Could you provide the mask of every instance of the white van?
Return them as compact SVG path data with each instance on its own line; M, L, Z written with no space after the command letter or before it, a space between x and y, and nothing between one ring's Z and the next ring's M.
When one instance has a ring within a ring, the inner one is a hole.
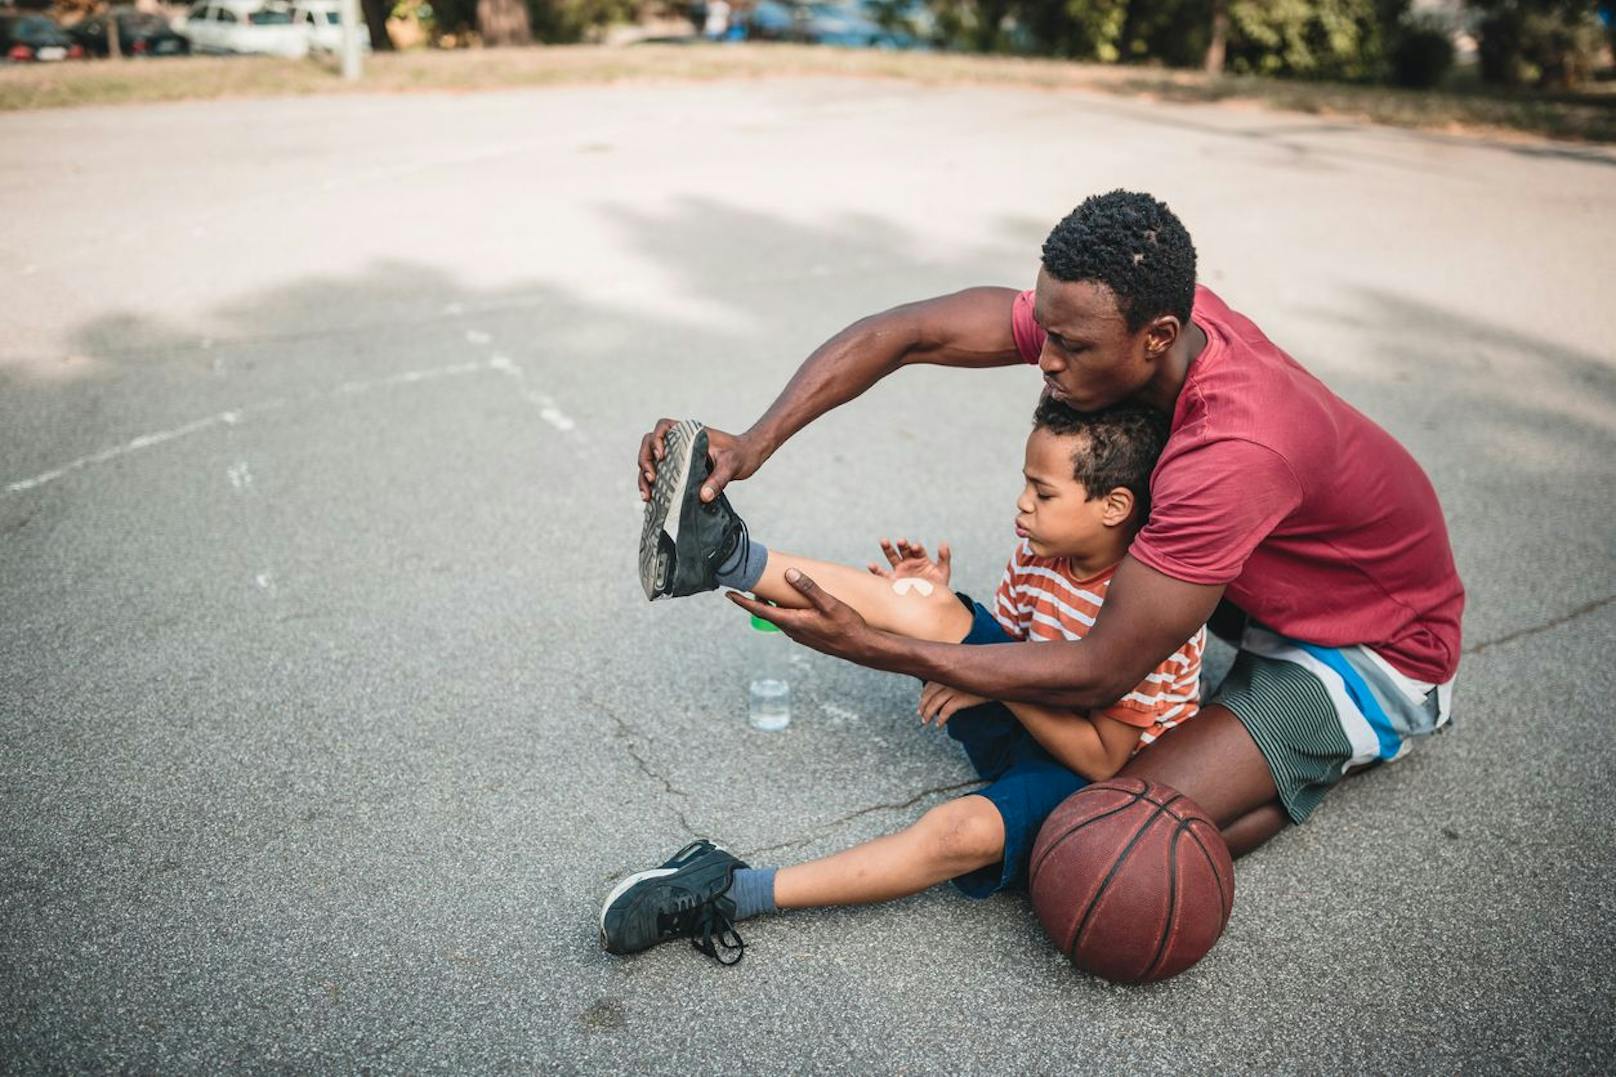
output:
M176 22L175 29L191 41L192 52L256 54L301 58L309 54L310 44L307 26L296 23L291 7L275 0L197 0L182 20Z

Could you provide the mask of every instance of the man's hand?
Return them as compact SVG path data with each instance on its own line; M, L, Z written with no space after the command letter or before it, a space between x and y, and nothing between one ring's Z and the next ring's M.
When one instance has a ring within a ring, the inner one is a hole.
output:
M708 426L709 456L713 466L700 491L700 498L704 503L713 501L731 480L748 478L762 465L763 457L757 447L743 435L737 436ZM666 455L664 439L668 430L677 425L679 420L664 418L659 420L652 431L643 437L638 456L638 483L642 501L649 500L658 464Z
M951 572L951 549L947 542L939 543L937 561L932 561L921 543L910 544L906 538L900 538L895 546L889 539L883 537L879 543L891 569L884 569L874 562L868 564L868 570L873 574L889 580L908 578L922 579L947 588Z
M940 730L953 715L960 710L990 702L988 698L934 682L927 681L922 690L918 710L923 724L930 719Z
M797 569L791 568L785 572L786 581L798 590L809 604L808 608L794 609L777 607L736 591L726 592L732 602L762 619L773 623L790 638L817 651L862 664L879 635L854 609L825 592Z

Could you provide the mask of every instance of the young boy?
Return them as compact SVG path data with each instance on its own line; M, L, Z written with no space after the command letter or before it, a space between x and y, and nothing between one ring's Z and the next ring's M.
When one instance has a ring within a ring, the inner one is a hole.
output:
M889 567L871 564L866 571L774 551L754 541L723 495L704 505L696 492L708 468L705 430L689 421L669 432L642 534L641 575L648 597L679 596L730 586L786 607L805 604L786 573L804 572L878 629L936 641L992 644L1083 637L1103 604L1112 573L1148 514L1149 477L1166 438L1166 425L1156 412L1128 404L1085 416L1046 397L1037 409L1025 452L1024 486L1016 505L1017 544L990 609L948 589L951 550L943 543L934 562L920 544L881 542ZM599 928L604 949L626 955L681 936L723 964L737 962L745 951L734 922L781 909L884 901L911 894L948 879L972 898L1025 886L1028 857L1042 821L1069 795L1089 782L1111 778L1135 752L1197 712L1204 627L1121 701L1101 711L1078 713L1022 703L998 703L932 682L923 687L919 712L959 741L987 787L932 809L910 827L822 859L779 869L754 869L707 841L694 842L661 866L623 879L604 901Z

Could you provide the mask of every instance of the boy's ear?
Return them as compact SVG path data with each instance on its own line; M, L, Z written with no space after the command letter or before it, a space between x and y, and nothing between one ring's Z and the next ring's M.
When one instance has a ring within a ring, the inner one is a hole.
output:
M1118 527L1127 524L1131 519L1135 505L1135 498L1132 492L1125 487L1115 487L1105 496L1101 511L1101 522L1108 527Z

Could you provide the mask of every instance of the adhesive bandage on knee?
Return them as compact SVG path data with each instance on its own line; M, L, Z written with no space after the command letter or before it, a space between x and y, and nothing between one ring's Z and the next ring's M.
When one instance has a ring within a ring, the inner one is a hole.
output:
M933 584L926 580L915 578L901 578L893 581L891 586L894 593L899 596L906 596L912 591L917 592L922 597L930 597L934 589Z

